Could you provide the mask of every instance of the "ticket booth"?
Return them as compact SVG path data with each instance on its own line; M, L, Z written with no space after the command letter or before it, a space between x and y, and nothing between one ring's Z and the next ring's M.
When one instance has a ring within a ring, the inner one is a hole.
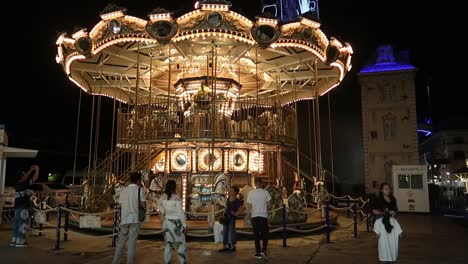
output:
M429 196L427 172L427 165L395 165L392 167L393 175L393 183L394 195L397 201L398 210L402 212L429 212Z

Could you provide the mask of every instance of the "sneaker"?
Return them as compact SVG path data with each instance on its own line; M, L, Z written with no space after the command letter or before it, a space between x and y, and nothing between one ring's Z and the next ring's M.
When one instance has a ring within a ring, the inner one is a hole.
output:
M231 250L227 247L223 247L224 248L217 250L220 252L224 252L229 251Z
M260 254L261 258L267 259L267 255L265 251L262 251Z
M21 244L16 244L15 246L20 248L27 247L30 245L27 243L23 243Z
M258 259L261 259L262 257L260 253L256 253L254 256Z

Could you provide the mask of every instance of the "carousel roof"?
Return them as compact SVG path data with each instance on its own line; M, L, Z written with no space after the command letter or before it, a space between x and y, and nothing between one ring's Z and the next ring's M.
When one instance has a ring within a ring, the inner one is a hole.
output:
M101 13L102 20L90 30L82 29L70 35L64 34L60 35L56 43L58 48L57 59L71 81L88 93L104 95L132 104L139 98L137 103L144 102L145 97L161 95L167 96L168 90L171 96L177 96L175 85L185 79L214 75L218 78L231 79L241 84L238 97L243 98L254 97L278 99L282 105L298 100L311 99L326 93L339 84L351 67L352 47L347 43L343 44L335 38L327 38L316 21L303 17L299 21L280 25L278 20L259 16L254 22L230 9L230 5L222 1L205 1L198 5L196 10L175 18L165 9L156 9L150 13L148 20L126 15L124 8L108 8Z

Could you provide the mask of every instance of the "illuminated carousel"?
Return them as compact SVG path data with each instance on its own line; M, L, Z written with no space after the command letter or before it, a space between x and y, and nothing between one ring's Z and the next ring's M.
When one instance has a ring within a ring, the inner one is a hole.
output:
M70 80L88 94L110 97L116 101L116 130L112 137L116 144L102 161L96 162L91 166L86 180L89 186L88 191L98 197L94 202L105 201L103 197L115 179L125 181L133 170L151 171L161 187L168 178L178 182L186 211L198 211L207 202L223 202L215 194L222 196L229 185L250 186L255 177L263 177L265 183L287 189L290 193L296 180L293 174L284 173L282 161L284 153L297 151L297 126L296 101L309 100L324 95L339 84L351 67L352 47L335 39L327 37L320 28L320 24L305 15L295 22L281 24L280 20L259 16L254 22L230 9L231 5L225 1L199 1L192 12L176 17L166 10L156 9L149 14L149 20L125 15L125 9L109 5L101 14L102 20L90 30L82 29L70 35L62 34L57 41L57 60Z

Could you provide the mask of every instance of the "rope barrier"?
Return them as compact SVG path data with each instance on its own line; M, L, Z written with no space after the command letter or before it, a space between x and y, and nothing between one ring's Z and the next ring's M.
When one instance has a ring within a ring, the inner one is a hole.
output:
M54 212L58 210L56 208L48 209L40 209L34 208L33 210L36 212L40 212L45 213L51 212L55 211Z
M98 216L103 215L112 214L116 212L116 210L106 211L107 212L93 213L86 213L78 211L63 207L61 207L61 209L68 212L73 213L80 215L89 215Z
M323 225L321 226L316 228L303 230L301 229L291 228L293 227L288 227L286 228L287 230L296 232L301 233L306 233L313 232L323 229L327 227L327 225Z
M353 207L351 206L347 207L343 207L339 208L341 207L336 207L332 205L329 205L330 209L332 209L338 211L347 211L351 209Z
M204 234L200 234L192 233L188 232L187 234L188 236L197 237L209 237L214 235L214 233Z
M288 213L289 212L296 213L307 214L314 213L318 211L321 211L323 207L322 205L322 207L315 209L311 211L299 211L289 208L287 208Z
M333 225L329 225L332 227L338 230L341 229L346 229L354 225L354 222L352 222L352 223L346 226L340 227Z
M200 213L190 212L186 212L187 215L200 216L207 216L217 214L225 211L223 210L225 209L223 209L218 211L207 213Z
M368 217L366 217L361 221L357 223L360 225L367 221Z

